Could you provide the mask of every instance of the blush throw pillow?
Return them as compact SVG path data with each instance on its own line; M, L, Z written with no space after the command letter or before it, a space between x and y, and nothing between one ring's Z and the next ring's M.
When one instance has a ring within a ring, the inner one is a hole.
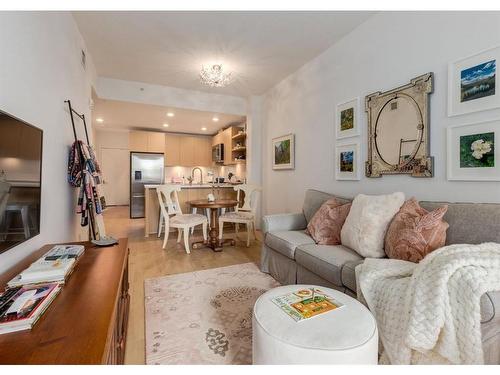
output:
M390 194L374 196L361 194L357 195L352 203L351 209L343 226L341 232L341 243L355 251L363 257L378 258L385 257L384 246L384 239L389 224L404 202L404 193L400 192Z
M345 221L351 207L351 203L344 204L333 198L327 200L313 216L307 227L308 232L317 244L326 245L338 245L341 243L340 238L341 229Z
M446 232L449 226L443 219L443 217L447 211L448 206L442 206L431 212L429 212L420 206L416 199L412 198L404 203L400 210L395 216L388 229L385 240L385 252L389 258L409 261L417 263L423 259L430 252L445 245L446 239Z

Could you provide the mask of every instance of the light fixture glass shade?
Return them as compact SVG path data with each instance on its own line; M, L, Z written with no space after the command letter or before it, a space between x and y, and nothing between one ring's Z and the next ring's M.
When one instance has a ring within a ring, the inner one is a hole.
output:
M224 87L228 85L232 82L232 72L224 72L222 64L216 64L209 66L203 66L200 73L200 79L201 83L211 87Z

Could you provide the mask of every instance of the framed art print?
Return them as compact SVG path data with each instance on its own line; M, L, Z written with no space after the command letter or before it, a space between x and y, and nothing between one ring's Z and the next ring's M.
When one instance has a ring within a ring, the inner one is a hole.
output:
M294 169L294 146L294 134L289 134L284 136L279 137L272 140L272 146L273 150L272 154L273 160L273 169L276 170L290 169Z
M500 119L477 123L453 126L447 127L447 174L448 180L492 181L500 181L500 154L498 143L500 136Z
M342 103L337 105L336 112L336 139L340 139L349 137L358 136L360 135L360 129L358 125L359 121L359 97L350 101Z
M449 64L448 77L448 116L452 116L491 109L500 107L500 93L496 84L498 81L497 63L500 58L500 46L499 46Z
M353 143L337 144L336 148L335 167L335 176L336 180L360 180L361 172L361 166L360 159L361 161L360 150L360 142L351 142Z

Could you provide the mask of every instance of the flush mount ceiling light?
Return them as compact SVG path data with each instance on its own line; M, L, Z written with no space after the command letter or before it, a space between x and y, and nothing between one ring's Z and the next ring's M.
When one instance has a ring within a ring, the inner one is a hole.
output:
M101 123L103 123L105 121L101 118L96 118L96 122Z
M167 115L169 117L174 117L174 113L172 112L168 112Z
M201 129L202 131L206 131L208 129L206 127L202 127Z
M222 64L214 64L207 66L202 66L200 74L200 79L201 83L211 87L224 87L228 85L232 82L232 72L225 72L223 68Z
M169 127L169 124L168 123L164 123L163 126L164 127Z
M219 118L215 116L212 118L213 123L214 122L218 122L219 120Z

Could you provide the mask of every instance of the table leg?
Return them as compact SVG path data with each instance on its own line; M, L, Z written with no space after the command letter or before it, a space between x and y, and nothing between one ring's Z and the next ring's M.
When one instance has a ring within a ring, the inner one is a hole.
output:
M194 249L198 248L202 246L206 246L210 248L215 252L221 252L224 245L228 245L233 246L235 245L235 241L233 239L221 240L218 239L218 219L217 215L218 209L216 208L210 208L211 222L210 229L208 234L208 238L207 242L201 241L196 242L192 245Z

